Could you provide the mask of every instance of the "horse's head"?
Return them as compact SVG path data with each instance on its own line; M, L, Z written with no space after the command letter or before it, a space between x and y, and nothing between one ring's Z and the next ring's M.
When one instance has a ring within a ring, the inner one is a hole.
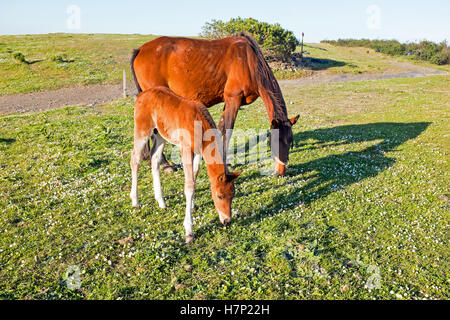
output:
M225 225L229 223L231 219L231 205L235 192L234 180L243 172L238 170L238 172L228 173L224 173L218 176L215 183L211 184L211 188L212 196L214 203L216 209L219 215L219 218L222 224Z
M276 169L276 174L280 175L284 175L289 159L289 150L293 145L293 139L292 126L298 121L299 115L290 119L284 121L277 119L273 119L271 125L271 145L272 153L274 157ZM278 130L276 135L273 130Z

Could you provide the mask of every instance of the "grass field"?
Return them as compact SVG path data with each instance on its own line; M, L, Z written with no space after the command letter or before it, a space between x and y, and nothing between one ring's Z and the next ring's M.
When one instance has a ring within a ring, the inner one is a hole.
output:
M45 35L0 36L0 95L17 93L21 93L65 87L77 84L84 85L95 83L116 83L121 81L123 69L127 70L127 78L131 79L129 64L132 50L155 38L155 36L131 35L85 34L51 34ZM20 63L13 58L14 52L21 52L28 63Z
M449 95L450 78L446 76L333 84L313 84L283 89L290 115L300 114L299 123L294 127L295 141L287 177L261 176L256 164L237 166L244 171L237 183L233 223L225 229L220 224L212 203L207 176L202 164L196 196L198 208L194 221L195 242L187 247L184 243L184 201L182 172L163 175L162 182L169 209L160 210L153 198L151 172L147 166L140 171L141 209L132 209L128 196L130 185L129 157L132 144L133 107L131 98L95 107L71 107L40 113L0 116L0 297L4 299L318 299L448 299L450 282L448 238L449 222ZM263 104L259 101L240 110L236 128L268 129L268 121ZM67 281L69 270L79 273L81 288L71 289ZM211 110L216 120L222 107L218 106Z
M320 59L327 59L330 61L328 70L332 73L347 73L351 74L372 73L397 73L404 72L404 68L401 63L410 63L416 65L443 71L450 71L450 65L437 66L427 62L416 60L410 57L405 56L393 57L388 55L374 52L376 50L360 47L347 47L342 51L343 47L335 46L325 43L318 44L307 44L303 49L311 54L304 57L311 56ZM298 48L297 52L301 52L301 48Z
M127 72L127 78L131 80L129 64L132 50L155 38L157 36L96 34L51 34L44 35L0 36L0 95L55 89L76 85L84 85L96 83L120 83L124 68ZM311 54L305 56L323 60L327 62L313 65L311 70L293 72L287 71L275 71L277 79L294 79L308 76L314 73L325 71L332 74L340 73L355 74L367 73L400 72L405 70L397 62L414 61L406 58L393 58L376 52L372 49L339 47L322 43L320 44L307 44L303 49ZM446 71L450 71L450 66L437 66L425 63L419 65ZM19 52L25 56L26 63L22 63L14 59L13 55Z

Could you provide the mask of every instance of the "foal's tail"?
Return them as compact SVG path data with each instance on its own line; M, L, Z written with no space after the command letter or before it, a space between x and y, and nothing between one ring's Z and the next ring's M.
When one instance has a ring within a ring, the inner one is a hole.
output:
M137 56L140 52L140 49L136 49L132 51L134 52L133 53L131 59L131 69L132 73L135 83L136 87L138 91L138 94L142 92L142 88L140 86L136 77L134 66L134 62Z

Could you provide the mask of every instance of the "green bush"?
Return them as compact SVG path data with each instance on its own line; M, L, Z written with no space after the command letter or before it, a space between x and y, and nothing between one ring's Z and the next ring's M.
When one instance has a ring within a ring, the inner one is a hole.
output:
M26 60L24 55L20 52L14 52L13 54L13 58L18 61L22 63L26 63Z
M396 40L374 40L362 39L358 40L352 39L340 39L338 40L327 40L321 41L333 45L349 47L362 47L371 48L379 52L395 56L411 54L417 59L423 60L435 64L439 65L450 64L450 52L446 42L436 43L429 41L423 41L419 43L413 43L403 44Z
M212 20L211 22L207 22L203 27L200 36L211 39L218 39L237 34L241 32L245 31L253 35L253 36L260 46L266 58L272 58L285 60L289 58L296 48L299 43L298 39L294 36L293 32L282 28L279 24L270 24L265 22L261 22L252 18L245 19L238 17L225 22L218 20Z
M54 62L61 63L65 62L67 58L66 55L52 55L48 57L49 60Z
M414 44L410 45L409 49L414 52L417 57L422 60L431 62L431 63L439 65L448 64L449 62L449 49L445 41L438 44L428 41L423 41L418 44Z

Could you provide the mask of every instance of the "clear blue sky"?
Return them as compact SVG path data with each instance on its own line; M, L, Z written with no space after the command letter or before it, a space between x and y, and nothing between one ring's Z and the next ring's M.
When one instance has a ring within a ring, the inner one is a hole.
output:
M251 17L272 23L278 22L284 27L293 31L297 37L301 36L301 31L305 32L307 42L317 42L324 39L351 38L394 39L402 41L410 41L426 39L434 41L450 40L450 0L380 0L376 1L358 0L343 0L339 1L325 0L312 1L292 0L224 0L220 1L208 0L128 0L124 1L88 0L21 0L0 0L0 34L37 34L63 32L80 33L130 33L191 36L198 35L205 22L214 19L228 20L232 17ZM70 17L66 10L71 4L80 7L80 29L71 29L67 28L67 21ZM375 4L375 9L367 9Z

